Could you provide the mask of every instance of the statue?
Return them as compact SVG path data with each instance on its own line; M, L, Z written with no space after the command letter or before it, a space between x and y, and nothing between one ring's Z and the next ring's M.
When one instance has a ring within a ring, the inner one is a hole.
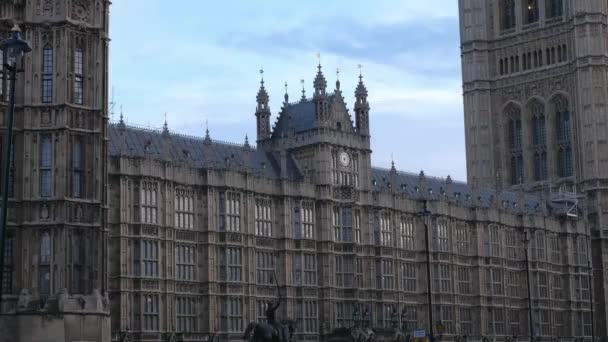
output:
M296 323L294 320L284 320L278 321L276 318L275 312L280 305L281 297L280 289L277 283L277 287L279 298L276 303L270 302L267 303L266 313L267 323L259 322L251 322L247 327L244 334L244 339L253 342L289 342L291 339L295 331Z

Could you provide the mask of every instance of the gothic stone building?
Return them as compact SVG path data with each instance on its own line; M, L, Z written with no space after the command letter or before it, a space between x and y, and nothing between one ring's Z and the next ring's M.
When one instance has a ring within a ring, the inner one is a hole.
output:
M585 220L566 215L571 206L521 192L474 190L461 182L371 167L370 108L362 77L356 89L352 119L337 82L334 93L326 92L326 82L320 67L314 82L314 96L290 102L287 94L273 129L270 124L269 98L263 82L257 96L257 147L230 144L172 133L166 125L158 131L127 126L123 121L110 125L109 210L112 329L116 335L129 331L135 341L161 340L169 332L183 333L184 340L204 340L214 336L222 340L240 340L247 322L264 319L264 307L279 296L275 281L280 285L283 299L278 316L298 319L297 340L317 340L337 327L352 325L353 307L369 312L372 326L391 327L394 319L409 330L428 327L428 311L425 254L425 226L419 214L426 205L431 213L428 220L434 319L445 327L444 338L452 341L457 335L480 341L481 336L529 336L526 251L529 256L534 328L540 336L589 337L591 332L590 285L587 267L589 237Z
M392 326L395 319L409 330L428 327L428 313L425 248L430 248L433 319L445 326L444 339L527 336L533 331L547 341L553 335L571 339L591 336L591 289L588 270L590 216L564 199L499 187L471 179L470 186L456 181L371 167L370 108L362 78L357 88L353 110L348 111L338 83L330 94L320 67L315 79L313 96L290 103L287 95L276 123L271 127L268 95L262 84L257 97L257 148L176 134L165 127L157 132L107 121L107 94L108 0L8 0L0 3L0 29L5 37L16 20L34 50L25 57L18 83L15 142L10 175L9 226L5 260L0 341L106 341L110 340L165 341L180 333L183 340L240 340L247 321L263 320L266 302L279 298L277 282L283 298L279 316L298 319L297 340L317 340L335 328L352 324L352 308L368 313L373 326ZM6 96L0 96L0 115L5 123ZM491 2L471 1L472 8L485 10ZM533 321L528 320L530 289ZM560 103L573 103L564 91ZM598 312L605 299L596 298ZM431 214L419 215L426 206Z
M596 0L460 0L460 18L468 180L469 185L509 190L545 192L549 189L568 188L570 192L584 195L587 200L586 218L592 239L594 284L596 336L607 337L608 321L606 302L608 292L606 268L608 264L608 131L607 127L608 51L607 39L608 2Z
M107 247L106 243L107 173L107 86L108 16L109 0L39 1L7 0L0 2L0 37L7 38L14 23L20 26L24 38L30 43L32 50L21 62L16 89L15 129L9 188L1 191L9 191L8 228L4 253L5 264L1 309L4 314L0 320L0 341L107 341L110 337L109 300L107 296ZM0 114L2 125L2 163L7 159L5 137L8 86L5 78L0 89Z

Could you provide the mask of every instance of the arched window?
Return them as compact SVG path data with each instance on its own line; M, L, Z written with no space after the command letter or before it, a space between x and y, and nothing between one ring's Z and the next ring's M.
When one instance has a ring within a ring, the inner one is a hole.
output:
M531 114L531 121L532 143L531 149L534 156L534 181L540 181L548 179L546 144L546 131L544 107L540 102L534 101L529 107Z
M563 14L563 1L561 0L546 0L546 17L548 18L552 18L561 17Z
M533 23L538 21L539 17L539 12L538 1L536 0L525 0L523 4L524 6L523 10L524 12L524 23L527 24Z
M571 117L567 100L563 96L559 96L554 99L555 113L555 125L557 148L556 147L557 156L558 177L569 177L573 175L572 146Z
M509 157L510 163L511 184L518 184L523 181L524 174L522 140L522 130L521 113L520 109L514 106L509 106L505 112L508 122Z
M76 104L83 105L83 90L84 92L83 83L84 78L83 71L83 51L81 48L77 48L74 50L73 73L74 73L73 94L73 102Z
M500 8L501 27L504 31L515 27L515 5L514 0L502 0Z

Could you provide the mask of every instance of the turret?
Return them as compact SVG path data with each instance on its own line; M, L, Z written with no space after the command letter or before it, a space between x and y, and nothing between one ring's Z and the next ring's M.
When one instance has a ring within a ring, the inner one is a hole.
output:
M359 82L357 87L355 91L355 99L356 99L354 108L356 117L356 127L358 133L365 136L369 136L369 104L367 100L368 93L366 88L362 80L362 75L360 72L359 78Z
M263 76L260 83L260 88L256 97L257 105L255 114L257 122L257 141L259 142L268 139L270 136L270 116L271 114L269 106L269 97L267 92L264 86ZM263 70L259 71L263 74Z
M315 111L317 123L325 121L329 118L329 103L326 92L327 83L325 78L321 70L321 66L319 63L318 67L318 71L314 81L314 86L315 92L313 98L315 105Z

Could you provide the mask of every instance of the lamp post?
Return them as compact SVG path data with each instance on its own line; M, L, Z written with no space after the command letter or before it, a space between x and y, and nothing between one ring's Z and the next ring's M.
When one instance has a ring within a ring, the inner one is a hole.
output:
M9 71L9 102L7 112L7 121L6 119L7 128L6 141L4 154L6 157L4 161L2 197L2 205L0 227L0 304L1 302L2 290L4 282L4 247L6 231L8 200L9 174L10 172L10 160L12 159L13 129L13 122L15 102L15 85L17 69L17 61L23 54L31 51L29 44L21 38L21 31L16 24L12 30L11 37L0 41L0 49L4 57L3 59L4 65L3 64L4 77Z
M526 272L527 285L528 303L528 309L530 337L530 342L534 342L533 322L532 305L530 279L529 261L528 250L529 242L530 240L527 231L523 230L523 238L522 242L524 242L524 248Z
M430 253L430 246L429 231L428 222L430 219L430 215L431 213L428 209L427 204L428 200L425 200L423 210L419 214L422 219L425 229L425 251L426 257L427 279L428 308L429 332L430 342L434 342L433 316L432 303L432 295L431 276Z

